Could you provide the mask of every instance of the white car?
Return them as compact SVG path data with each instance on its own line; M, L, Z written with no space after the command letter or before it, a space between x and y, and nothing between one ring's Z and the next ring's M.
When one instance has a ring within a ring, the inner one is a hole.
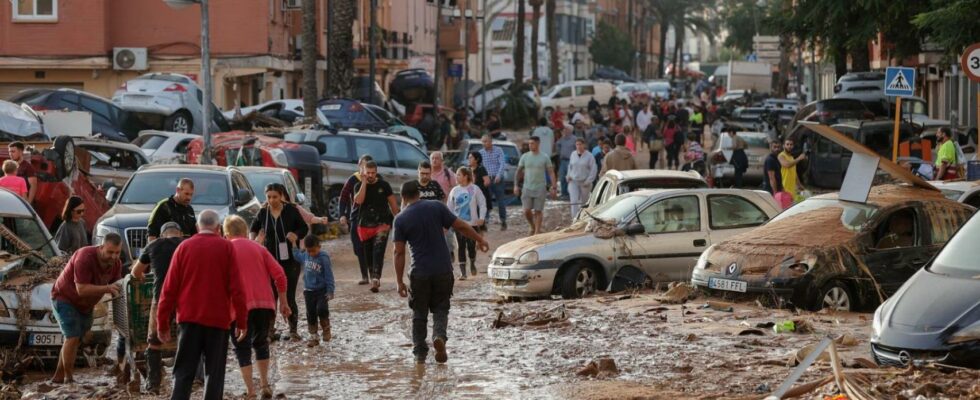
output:
M238 110L224 111L223 116L228 120L234 119L239 113L243 116L255 111L257 111L267 116L285 121L291 123L304 116L304 103L302 99L282 99L270 101L253 106L245 107Z
M149 73L124 83L114 94L113 102L122 108L132 113L150 127L167 131L199 134L203 132L203 92L192 79L184 75L169 73ZM212 102L210 132L230 131L230 127L219 109Z
M200 135L173 132L157 131L150 130L140 132L139 137L131 143L134 145L139 146L143 153L149 160L152 164L175 164L182 163L185 159L187 151L187 146L195 139L200 138Z
M930 181L929 183L940 190L946 198L975 207L980 208L980 181Z
M584 80L567 82L556 85L541 95L541 109L542 115L547 116L556 108L563 110L568 110L570 106L579 109L585 109L592 98L601 104L607 104L610 98L617 96L617 89L611 82L587 81Z
M646 82L647 87L649 88L653 97L657 97L663 99L668 99L672 91L669 80L652 80Z

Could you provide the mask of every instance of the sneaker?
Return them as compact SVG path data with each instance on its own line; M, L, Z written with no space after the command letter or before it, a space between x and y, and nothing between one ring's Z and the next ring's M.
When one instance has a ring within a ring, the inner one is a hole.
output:
M365 285L369 283L367 279L363 279L359 281L358 280L358 285Z
M380 280L376 279L372 281L372 286L370 289L370 291L374 293L378 293L380 288Z
M464 273L464 275L461 275L459 278L460 281L464 281L468 278L467 277Z
M297 341L303 340L302 339L302 337L295 331L291 331L289 335L290 340Z
M433 346L436 352L435 357L436 362L440 363L444 363L448 361L448 356L446 350L446 343L445 339L441 338L436 338L433 342Z
M311 348L319 345L319 341L317 337L315 336L314 336L309 339L307 343L307 347Z
M506 222L505 222L501 224L501 231L505 231L507 230L507 226Z

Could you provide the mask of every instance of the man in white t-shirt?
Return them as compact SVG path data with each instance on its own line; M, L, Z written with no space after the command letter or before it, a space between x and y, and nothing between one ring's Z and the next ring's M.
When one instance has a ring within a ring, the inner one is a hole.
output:
M550 157L552 156L555 142L554 131L548 124L549 123L548 119L543 117L539 119L539 125L531 131L531 136L537 136L540 140L540 153Z

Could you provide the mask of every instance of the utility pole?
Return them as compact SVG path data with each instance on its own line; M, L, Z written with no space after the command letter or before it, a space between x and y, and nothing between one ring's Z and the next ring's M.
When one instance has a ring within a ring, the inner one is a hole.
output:
M482 15L483 16L481 28L481 88L486 85L487 76L489 72L489 66L487 65L486 50L488 40L487 38L489 29L486 29L492 21L487 19L488 3L489 0L483 0ZM481 94L481 105L485 105L481 107L481 123L486 124L486 91L484 90Z
M324 79L322 98L329 98L329 81L331 78L333 62L333 48L330 44L330 39L333 35L333 10L334 4L333 0L326 0L326 30L324 44L325 42L326 49Z
M464 45L464 69L462 82L464 87L463 89L464 97L463 106L465 111L469 106L469 91L470 87L469 80L470 43L469 33L470 29L470 17L467 15L470 11L470 0L464 0L463 21L463 27L464 31L463 35Z
M210 127L212 120L212 109L211 105L212 91L212 84L209 49L210 42L209 37L209 11L208 0L201 0L201 49L202 65L201 70L203 83L202 92L203 101L202 120L202 133L204 145L204 149L202 153L202 164L211 164L211 155L212 145Z
M376 11L378 6L377 0L370 0L370 27L368 36L369 44L369 79L367 83L368 103L374 104L374 87L376 72L376 46L375 33L377 29Z
M440 63L441 65L440 56L440 36L442 20L442 14L443 0L436 0L437 13L436 24L435 54L434 77L434 103L436 116L439 116L440 94Z

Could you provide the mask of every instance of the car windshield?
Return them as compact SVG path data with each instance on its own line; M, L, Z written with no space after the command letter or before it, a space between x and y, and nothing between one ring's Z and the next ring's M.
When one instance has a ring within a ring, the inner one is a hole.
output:
M556 85L547 90L544 94L540 95L543 97L550 97L555 93L558 91L561 86L560 85Z
M841 224L850 231L858 231L869 221L875 216L878 210L877 207L868 205L841 201L834 199L808 199L775 216L771 221L776 221L804 213L828 208L841 209Z
M30 249L36 249L45 259L39 259L38 257L29 257L25 263L29 268L39 268L44 265L45 260L56 255L52 242L45 233L45 228L38 224L35 218L32 217L0 215L3 227L11 232L19 242L12 241L4 235L0 235L0 251L6 252L15 256L27 255ZM2 265L8 260L0 260L0 265Z
M192 205L226 205L230 204L229 196L230 190L227 176L222 173L209 173L169 171L167 172L151 172L134 174L120 197L119 204L155 204L161 200L173 195L178 181L182 178L188 178L193 181L195 187Z
M640 195L630 195L628 194L615 197L598 207L595 211L590 213L595 217L604 220L614 220L618 222L623 220L637 210L648 198L648 196Z
M342 102L332 102L321 105L318 109L329 122L333 126L345 129L351 128L364 130L383 129L387 127L385 123L365 109L365 107L355 102L344 103Z
M645 189L676 189L699 188L707 188L706 182L700 179L668 178L657 178L635 179L627 181L620 185L620 193L625 193Z
M966 278L980 279L980 263L976 263L976 245L980 240L980 218L974 216L954 235L936 257L929 270L936 273Z
M245 175L251 186L255 191L255 198L264 203L266 200L265 187L269 184L274 183L285 184L282 174L277 173L246 173Z
M520 154L517 147L511 146L500 146L502 149L508 164L513 166L517 166L520 158Z

